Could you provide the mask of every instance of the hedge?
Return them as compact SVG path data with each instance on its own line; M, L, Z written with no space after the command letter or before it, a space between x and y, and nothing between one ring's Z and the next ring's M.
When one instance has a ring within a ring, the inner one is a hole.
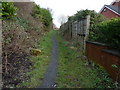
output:
M44 25L48 27L49 26L52 24L52 16L49 10L44 8L42 8L38 5L36 5L33 10L32 15L33 17L38 19L43 22Z
M120 18L116 18L102 22L98 24L93 27L91 32L90 33L89 39L92 41L96 41L101 42L107 44L110 48L117 49L119 52L120 50Z

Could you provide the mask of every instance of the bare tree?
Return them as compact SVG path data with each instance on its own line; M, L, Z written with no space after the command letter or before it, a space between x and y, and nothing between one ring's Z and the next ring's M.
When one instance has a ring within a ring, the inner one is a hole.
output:
M58 19L58 21L61 25L65 23L66 21L67 23L68 17L64 15L60 15Z

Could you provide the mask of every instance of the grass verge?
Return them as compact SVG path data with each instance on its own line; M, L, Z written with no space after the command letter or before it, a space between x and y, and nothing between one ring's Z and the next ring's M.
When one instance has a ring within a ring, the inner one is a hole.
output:
M80 52L78 52L76 47L72 46L71 46L67 43L70 43L64 40L60 37L59 32L57 34L57 38L59 42L59 55L58 66L58 70L56 82L57 88L109 88L114 87L114 86L111 80L108 76L108 75L103 68L98 67L92 68L90 66L86 65L87 61L85 60L83 59L85 58L80 58Z
M26 81L25 81L20 85L17 87L24 87L31 88L35 88L39 86L40 86L42 79L43 81L44 75L45 73L49 63L51 54L52 42L52 36L54 32L54 30L53 30L49 32L41 39L41 40L38 44L38 49L40 49L42 51L40 55L36 56L32 56L30 60L31 60L33 64L31 68L33 69L29 72L25 74L27 75L25 76L29 76L30 78Z

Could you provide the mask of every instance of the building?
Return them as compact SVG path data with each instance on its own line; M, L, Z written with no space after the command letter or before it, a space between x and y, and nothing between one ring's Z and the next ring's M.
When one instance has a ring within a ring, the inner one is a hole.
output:
M104 16L109 19L113 18L117 18L120 17L120 0L115 0L110 4L112 5L104 5L104 7L99 11L101 12L98 12Z

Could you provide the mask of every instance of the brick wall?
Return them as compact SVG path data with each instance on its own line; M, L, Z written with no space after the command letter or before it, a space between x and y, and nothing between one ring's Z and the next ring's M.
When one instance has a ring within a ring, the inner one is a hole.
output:
M120 17L120 16L116 14L110 10L106 8L105 7L102 12L101 13L102 15L109 19L114 18ZM106 9L106 11L104 11L104 9Z

